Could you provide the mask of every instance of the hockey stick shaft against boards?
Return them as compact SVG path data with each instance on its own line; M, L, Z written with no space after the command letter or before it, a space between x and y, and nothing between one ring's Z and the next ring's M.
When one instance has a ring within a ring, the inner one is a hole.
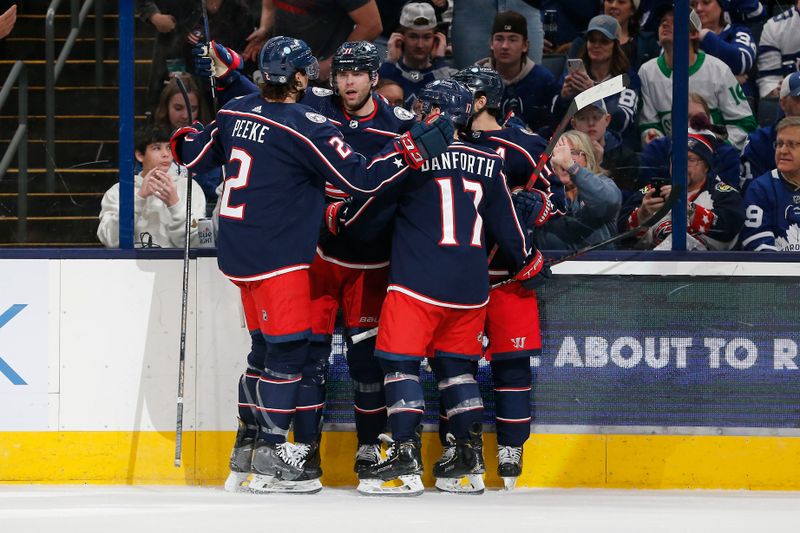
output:
M192 193L192 180L191 175L187 176L185 235L183 262L180 339L179 358L177 403L176 434L174 463L176 467L181 467L183 420L183 406L186 342L189 280L189 264ZM175 79L186 105L189 124L192 124L193 120L188 92L181 78L178 75Z
M567 111L554 130L548 143L538 160L535 168L524 188L527 192L531 190L540 176L545 166L549 161L556 144L577 112L590 105L605 98L619 93L626 88L628 81L627 75L619 75L586 90L576 95L570 104ZM498 250L498 246L494 245L488 257L488 263L492 262Z

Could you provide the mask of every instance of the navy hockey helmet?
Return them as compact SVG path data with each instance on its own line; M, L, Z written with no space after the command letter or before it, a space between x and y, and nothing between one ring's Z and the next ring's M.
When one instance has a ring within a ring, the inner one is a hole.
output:
M452 79L447 80L438 80L428 83L417 97L422 102L422 111L425 115L429 114L432 107L438 107L442 114L450 118L456 127L465 127L471 116L473 100L472 94L468 88L461 83Z
M268 40L262 48L259 54L259 68L266 83L279 85L288 84L295 72L302 71L311 79L317 79L319 72L319 65L317 60L313 55L309 46L303 40L282 36L277 36Z
M343 43L337 50L332 59L332 64L331 73L334 77L338 71L355 71L368 72L373 84L377 83L379 69L381 64L380 56L377 47L373 44L367 41L349 41Z
M486 67L471 66L462 70L455 74L452 78L466 86L475 97L480 93L487 98L486 108L490 109L499 109L503 98L504 86L502 79L496 71L490 68Z

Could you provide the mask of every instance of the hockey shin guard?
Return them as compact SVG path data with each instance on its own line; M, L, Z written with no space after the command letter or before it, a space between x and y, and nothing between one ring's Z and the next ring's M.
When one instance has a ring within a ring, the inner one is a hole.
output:
M374 355L376 338L372 337L354 345L348 340L347 362L350 376L353 382L354 398L354 413L357 435L359 444L378 444L378 435L385 430L387 422L386 400L383 383L384 374L379 361Z
M438 384L441 404L444 408L444 414L447 418L449 432L457 439L465 439L469 437L469 429L472 424L482 424L483 404L475 375L477 371L477 363L468 360L445 357L437 357L433 362L433 368Z
M414 440L417 426L421 424L424 407L423 391L419 378L419 369L420 361L415 360L397 361L381 359L380 363L384 371L384 384L388 417L393 439L397 441Z
M522 446L529 437L531 420L531 404L530 400L532 377L529 357L511 359L493 360L491 364L494 386L496 413L496 427L498 444L502 446Z
M259 432L259 440L275 443L280 443L285 441L297 404L297 393L302 374L302 370L307 358L309 341L303 340L284 343L268 343L268 353L264 370L259 380L258 388Z
M258 409L257 398L257 391L259 379L263 370L266 353L266 342L261 332L257 330L250 332L251 338L251 351L247 356L248 368L240 378L238 388L238 409L239 417L245 425L246 430L245 437L255 438L258 429L257 424Z
M322 417L324 408L329 357L331 348L329 343L311 342L309 346L309 357L302 371L302 378L299 384L296 411L293 422L295 442L310 444L318 441L320 436Z

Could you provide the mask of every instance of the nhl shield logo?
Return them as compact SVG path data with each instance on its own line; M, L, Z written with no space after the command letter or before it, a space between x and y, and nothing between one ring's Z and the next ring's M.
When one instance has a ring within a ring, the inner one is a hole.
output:
M410 77L413 81L419 81L421 77L421 75L419 71L412 71L408 73Z
M357 129L359 124L358 121L354 119L349 122L349 127L352 129Z

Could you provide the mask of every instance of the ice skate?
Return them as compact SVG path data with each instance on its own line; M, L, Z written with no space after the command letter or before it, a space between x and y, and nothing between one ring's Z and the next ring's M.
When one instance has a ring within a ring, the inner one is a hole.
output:
M248 490L249 478L251 474L251 470L254 438L247 436L246 427L243 421L239 419L236 439L231 454L229 463L230 467L230 472L228 477L225 482L224 489L229 492L242 492Z
M381 460L381 444L360 444L355 457L354 472L359 473L367 468L378 464Z
M522 458L523 448L514 446L506 446L498 445L498 474L503 480L505 490L514 490L517 479L521 474L522 470Z
M255 444L252 463L253 475L249 483L249 489L253 492L300 492L296 490L290 490L294 485L286 482L303 481L309 481L309 479L303 479L304 467L307 456L307 451L299 451L293 443L286 442L279 444L269 443L261 441Z
M481 495L485 489L483 477L485 470L482 454L482 444L480 428L470 431L470 439L455 439L452 434L448 434L447 438L450 445L444 447L443 454L439 461L434 466L433 473L436 478L436 488L445 492Z
M362 494L374 496L418 496L424 492L424 486L421 479L423 468L421 456L421 443L419 429L415 439L403 441L394 441L386 435L381 435L380 438L390 444L384 460L366 468L358 473L359 483L357 490Z

